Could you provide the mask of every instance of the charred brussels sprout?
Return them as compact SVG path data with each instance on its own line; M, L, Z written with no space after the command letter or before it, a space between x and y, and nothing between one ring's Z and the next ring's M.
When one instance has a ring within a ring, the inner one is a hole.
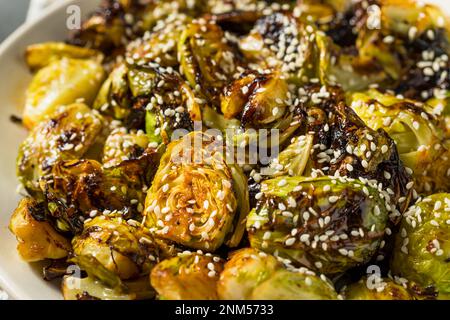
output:
M408 290L401 285L396 283L392 280L387 278L380 278L376 281L369 280L365 277L359 281L346 287L342 293L346 300L413 300L413 296L408 292Z
M397 234L394 253L391 263L392 273L414 282L424 290L437 292L438 299L448 299L450 296L450 271L449 267L450 253L450 241L449 237L450 233L450 195L446 193L432 195L421 200L411 207L404 215L399 233Z
M108 270L119 276L121 280L135 279L141 276L149 273L156 259L156 247L153 243L150 236L144 234L141 229L134 223L129 223L120 217L114 217L100 216L84 223L84 228L82 233L74 238L72 242L73 248L73 252L75 256L74 261L79 263L81 268L90 268L82 264L86 260L94 259ZM149 257L153 257L153 262Z
M159 299L166 300L218 300L216 285L223 267L223 261L218 257L213 256L209 254L205 255L203 254L186 252L180 254L176 257L162 261L151 271L151 283L159 295Z
M53 114L60 106L67 105L73 103L79 99L83 99L86 104L90 105L94 100L100 87L104 77L104 70L100 63L95 60L64 58L53 61L45 67L39 70L33 78L28 88L26 95L25 107L23 117L24 124L30 129Z
M82 220L93 214L117 212L122 213L125 218L139 217L144 208L145 195L155 173L157 164L160 158L160 150L146 149L140 158L123 161L118 165L104 169L101 164L93 160L67 161L61 161L56 164L49 175L41 179L40 184L47 202L50 213L58 222L58 227L63 230L78 233L83 229Z
M17 170L20 181L31 195L39 194L39 179L50 172L55 163L62 160L78 159L82 157L99 142L101 142L103 135L103 119L98 113L91 111L85 104L75 104L65 107L60 107L57 112L50 115L49 119L42 122L32 129L27 138L20 146L17 162Z
M10 231L16 236L19 243L17 249L20 256L27 262L33 262L48 259L59 259L67 257L72 248L69 241L64 237L55 231L53 227L45 218L45 204L39 203L31 198L25 198L19 203L18 207L12 215L9 226Z
M181 35L178 45L179 60L182 70L182 74L185 76L192 88L200 90L203 95L214 102L218 99L221 91L225 86L233 77L236 72L239 65L239 57L236 51L227 41L221 28L212 21L199 20L188 25Z
M450 156L450 142L446 139L443 131L440 127L439 122L433 115L427 112L426 106L411 100L405 100L389 95L384 95L375 90L364 93L357 93L350 95L351 106L369 127L375 130L384 129L395 142L402 162L413 171L413 177L416 183L416 191L428 193L450 190L450 182L447 173L450 168L450 164L448 160Z
M330 282L323 277L318 277L315 273L304 268L296 269L291 266L286 266L274 257L254 249L243 249L234 253L231 258L225 265L224 270L221 274L218 286L219 298L226 300L240 300L244 299L251 300L332 300L337 299L337 294Z
M246 214L243 210L241 199L248 199L246 181L239 169L228 165L225 161L225 157L222 142L209 135L194 131L178 141L172 142L167 148L146 199L146 224L157 238L169 240L184 246L214 252L230 235L234 239L230 245L237 246L242 236L242 224ZM238 236L232 236L234 231L239 232ZM239 203L241 212L236 213ZM240 184L237 188L234 184Z
M282 177L263 182L256 208L248 215L247 226L251 246L272 253L277 252L281 257L288 258L309 268L328 274L336 274L368 262L376 252L384 235L384 231L388 220L388 214L385 201L375 185L370 185L358 180L346 178L333 178L325 177L319 178Z
M412 194L411 178L401 163L394 141L381 129L376 131L368 127L347 105L344 100L343 92L338 87L314 86L306 86L298 90L299 97L295 105L301 122L300 127L292 141L269 166L269 174L273 177L282 175L319 177L325 175L367 180L378 187L390 204L389 208L391 220L395 223L399 221L400 213L406 210Z

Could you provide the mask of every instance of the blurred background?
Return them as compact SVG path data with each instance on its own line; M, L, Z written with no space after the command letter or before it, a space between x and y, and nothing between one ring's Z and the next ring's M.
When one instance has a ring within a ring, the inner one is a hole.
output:
M30 0L0 0L0 42L1 42L18 27L24 22L26 18Z

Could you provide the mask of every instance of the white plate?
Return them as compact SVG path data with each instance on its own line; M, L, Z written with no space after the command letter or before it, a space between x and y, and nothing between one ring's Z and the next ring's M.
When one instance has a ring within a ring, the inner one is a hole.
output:
M39 19L28 25L21 27L0 46L0 126L3 132L0 141L0 204L1 208L0 217L0 284L14 299L61 299L61 294L59 288L42 280L40 265L29 265L20 260L15 250L16 241L7 228L10 215L15 208L20 198L15 191L18 183L15 173L15 162L19 144L23 141L26 135L25 130L11 123L9 119L12 114L20 115L23 103L24 93L31 76L24 62L23 55L25 48L30 44L53 40L64 40L69 32L66 26L67 15L66 10L69 5L76 4L80 6L83 15L89 14L97 5L100 0L66 0L51 9ZM450 5L447 0L430 0L427 2L439 4L450 14Z

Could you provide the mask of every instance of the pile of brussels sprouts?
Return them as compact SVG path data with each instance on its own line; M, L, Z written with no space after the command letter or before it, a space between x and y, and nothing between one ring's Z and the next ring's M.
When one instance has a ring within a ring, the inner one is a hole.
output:
M50 42L28 46L25 59L34 76L28 89L22 124L30 133L19 149L17 172L24 196L11 218L10 229L18 239L17 251L26 262L48 261L43 271L45 280L61 278L64 299L390 299L450 299L450 23L437 7L417 4L412 0L320 1L204 0L140 1L108 0L64 43ZM281 151L269 161L248 161L255 155L246 149L251 141L276 128L278 135L265 148L277 148ZM242 162L230 155L230 149L245 151Z

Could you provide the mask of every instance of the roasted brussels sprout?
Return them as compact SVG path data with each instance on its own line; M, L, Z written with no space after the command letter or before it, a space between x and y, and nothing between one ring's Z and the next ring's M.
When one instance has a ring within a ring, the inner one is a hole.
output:
M179 59L182 72L193 89L200 90L203 95L214 103L218 105L218 99L222 89L232 79L240 65L239 57L236 51L228 41L220 27L212 21L198 20L188 25L181 35L178 45Z
M22 259L28 262L33 262L48 259L59 259L67 257L71 249L70 241L55 231L51 224L45 218L45 204L39 203L31 198L26 198L21 200L17 208L12 215L9 226L10 231L16 236L19 242L17 248L18 252Z
M33 71L36 71L47 66L53 62L64 58L81 59L95 59L100 61L103 59L103 55L99 52L92 49L69 45L61 42L47 42L29 46L26 51L25 56L28 67Z
M236 188L235 184L245 184L246 179L233 179L234 175L241 176L242 174L237 167L230 167L225 161L222 141L218 141L215 137L199 132L193 132L177 141L171 143L163 157L146 199L146 224L157 238L166 239L187 247L213 252L235 231L241 235L233 239L231 246L238 246L243 233L240 226L245 218L246 212L237 213L238 199L248 199L246 185Z
M432 114L428 113L426 107L415 101L405 100L386 94L384 95L374 89L365 93L355 93L350 96L351 106L358 115L368 126L374 130L384 129L395 142L402 162L413 171L413 177L415 181L415 189L422 193L431 193L450 190L450 180L448 175L450 168L450 141L446 139L444 132L440 127L439 122Z
M130 114L133 102L131 98L131 94L128 82L128 69L125 64L120 64L115 67L102 85L94 102L93 107L94 109L98 110L104 114L112 117L115 119L123 120Z
M240 300L249 299L252 293L257 286L269 278L274 272L282 267L282 263L272 256L251 248L247 248L232 253L230 259L225 265L223 272L220 275L220 279L217 286L217 289L220 299L227 300Z
M64 58L54 61L38 71L34 77L27 90L25 106L23 117L23 123L30 129L53 114L59 107L73 103L82 98L86 104L90 105L94 100L104 78L104 70L100 63L94 60L88 59L79 59Z
M146 149L140 158L127 160L114 167L104 168L97 162L93 160L61 161L54 166L50 174L40 180L40 185L45 197L51 216L58 220L58 226L61 230L79 233L83 228L82 220L96 213L108 213L117 212L123 214L124 218L139 218L144 208L145 195L156 171L156 167L160 157L160 150Z
M17 171L20 181L31 195L35 195L40 192L39 185L39 179L50 172L55 164L60 160L78 159L84 156L98 144L102 141L103 133L103 119L98 113L91 111L85 104L77 103L65 107L61 107L46 120L40 123L31 130L27 139L21 144L17 161Z
M159 299L166 300L217 300L217 292L216 288L220 273L223 269L223 262L221 258L207 254L184 252L173 258L162 261L151 271L151 283L159 295Z
M141 130L128 132L127 128L120 128L114 130L107 138L103 152L103 166L106 168L112 167L120 165L124 161L139 158L149 146L149 140L146 134Z
M425 291L431 289L437 293L439 299L450 299L450 271L449 267L450 255L450 242L449 238L450 220L450 194L446 193L432 195L420 200L410 208L405 214L400 227L400 231L396 237L395 248L391 263L392 273L415 283Z
M282 263L272 256L254 249L242 249L232 255L231 259L225 264L224 270L221 274L217 289L221 299L228 300L239 300L243 299L256 300L332 300L337 299L337 294L331 284L324 277L318 277L315 273L310 271L305 268L296 269L291 266L288 270Z
M237 116L241 121L242 128L268 128L278 127L276 124L283 121L293 123L292 115L288 120L283 119L289 114L289 96L288 84L285 78L278 72L270 74L249 73L244 75L227 87L221 100L221 110L227 120ZM299 127L294 125L294 128Z
M412 183L409 175L400 160L394 141L382 130L375 131L368 127L364 123L345 103L343 93L338 87L314 86L304 86L298 90L300 97L295 107L300 115L301 124L299 129L289 145L270 163L268 175L274 177L286 174L293 176L300 175L304 176L319 177L325 175L358 179L362 178L376 184L386 200L390 202L389 209L392 222L397 223L401 213L407 209L412 193Z
M247 221L247 227L251 246L272 253L276 252L280 257L287 258L309 268L325 274L336 274L368 262L376 252L384 235L388 220L388 213L386 209L386 201L375 185L368 183L365 179L357 180L349 178L338 178L328 177L314 178L292 177L281 177L262 182L261 193L256 207L250 214Z
M260 65L262 69L269 68L273 68L278 69L291 81L298 84L304 83L314 78L324 80L327 62L325 52L321 52L320 48L323 40L317 36L316 31L311 25L303 24L295 17L289 13L284 13L279 12L263 17L257 21L252 31L240 41L239 46L246 58Z
M68 275L63 278L61 286L63 295L65 300L146 300L154 298L155 293L148 280L148 277L143 277L139 279L130 281L123 282L121 286L111 288L107 286L100 280L89 276L84 278L80 278L72 275Z
M82 233L74 237L72 243L75 262L81 262L80 267L84 267L81 259L94 259L108 270L119 276L121 280L135 279L143 275L149 274L150 271L157 258L156 246L151 239L151 237L145 234L134 222L130 224L125 220L120 217L110 217L102 215L84 223L84 228ZM152 262L149 257L153 258Z
M370 288L369 289L366 276L359 281L350 285L345 288L342 294L346 300L413 300L413 296L409 292L408 290L401 285L396 283L392 280L387 278L379 278L379 281L370 284Z

